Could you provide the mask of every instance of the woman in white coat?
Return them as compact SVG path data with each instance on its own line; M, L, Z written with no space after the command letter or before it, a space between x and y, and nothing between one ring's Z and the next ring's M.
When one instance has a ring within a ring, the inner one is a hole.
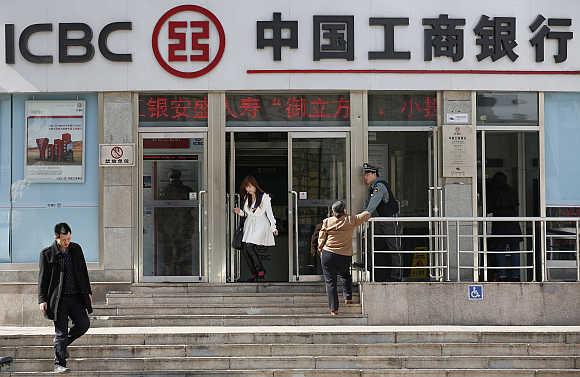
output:
M275 218L272 211L271 200L270 196L261 188L253 176L247 176L243 180L240 186L240 195L242 208L235 208L234 212L238 215L245 218L243 239L244 247L244 255L252 275L249 281L263 280L266 272L258 254L263 248L275 245L274 236L278 235Z

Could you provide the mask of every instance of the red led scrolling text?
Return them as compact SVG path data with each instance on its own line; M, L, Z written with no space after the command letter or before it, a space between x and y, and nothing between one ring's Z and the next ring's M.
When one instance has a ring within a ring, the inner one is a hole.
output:
M288 120L299 120L303 119L318 120L349 120L350 116L350 100L345 98L331 99L326 99L319 97L312 99L292 96L287 98L283 97L274 97L269 100L268 110L278 112ZM241 97L236 99L235 108L232 108L232 104L227 100L226 104L227 118L233 120L253 120L260 119L263 110L261 98L255 97Z
M176 97L150 96L145 99L144 106L141 106L141 112L139 116L141 120L161 121L164 120L176 121L207 120L208 115L208 106L207 97L199 98Z

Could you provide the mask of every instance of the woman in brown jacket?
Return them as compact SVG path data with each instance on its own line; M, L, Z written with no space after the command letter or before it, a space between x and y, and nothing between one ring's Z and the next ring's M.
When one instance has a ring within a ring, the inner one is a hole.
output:
M354 230L370 218L370 213L365 211L355 216L347 215L345 203L341 201L337 201L332 206L332 216L324 219L319 233L318 244L318 249L321 254L321 262L325 280L331 315L337 315L339 306L337 286L337 276L340 276L344 283L344 289L343 293L346 305L352 302L352 277L350 273L350 267L353 253L352 246L352 238Z

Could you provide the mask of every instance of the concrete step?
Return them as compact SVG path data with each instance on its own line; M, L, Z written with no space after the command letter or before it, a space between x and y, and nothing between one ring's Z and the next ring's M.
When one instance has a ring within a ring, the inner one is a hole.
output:
M142 306L115 304L111 305L93 305L94 315L109 316L122 315L120 316L147 314L158 315L189 315L220 314L260 314L264 315L279 314L328 314L328 305L325 303L310 303L312 304L298 306L292 305L277 305L255 304L251 305L231 304L209 305L166 305L162 306L152 305L146 305ZM346 314L362 314L362 306L359 304L345 305L341 303L340 308L340 312Z
M140 358L151 357L195 357L199 356L212 357L253 356L407 356L580 356L580 345L576 344L561 345L556 344L435 344L423 343L425 344L326 344L322 345L316 344L220 344L198 345L99 345L69 346L69 352L73 358L83 358L136 357ZM18 359L31 359L52 358L54 348L50 345L42 346L14 346L0 347L0 354Z
M166 293L146 295L147 294L121 293L108 293L106 297L106 303L109 305L119 304L128 305L166 305L177 304L182 305L195 304L199 305L224 304L256 305L260 304L269 305L302 305L315 303L320 304L328 302L327 295L318 293L302 293L298 294L290 293L231 293L227 294L219 293ZM354 295L353 299L354 303L360 303L360 298Z
M225 284L189 283L139 283L131 285L130 290L135 293L159 293L163 292L168 293L265 293L325 293L325 285L321 282L304 282L282 283L271 283L266 282L262 283L231 283ZM355 290L357 289L355 284Z
M402 369L375 369L365 370L357 369L327 370L305 369L289 369L239 370L192 370L188 371L172 370L126 371L75 371L69 376L96 377L114 376L123 377L163 377L167 376L178 377L199 377L203 376L220 377L580 377L580 371L573 369L497 369L493 370L485 369L418 369L414 370ZM0 376L7 377L22 377L45 376L54 375L50 372L36 372L32 373L24 372L4 373L0 372Z
M580 344L580 327L562 327L540 326L535 327L435 326L341 326L268 326L246 327L136 327L128 328L118 327L90 329L88 334L77 341L74 345L152 345L193 344L198 345L221 344L372 344L380 343L389 344L420 344L424 343L445 345L458 343L481 344L512 344L523 343L542 348L544 344L556 344L562 347ZM37 328L0 328L0 346L51 345L54 334L53 327L41 327Z
M343 314L333 317L328 314L307 314L303 315L297 314L277 314L264 315L260 314L238 315L157 315L146 315L108 316L91 316L91 325L94 327L146 327L169 326L254 326L258 325L265 326L314 326L337 325L354 326L367 324L367 318L361 314Z
M70 368L75 370L98 371L125 371L166 369L189 370L217 370L240 369L249 370L278 369L328 369L332 370L353 369L578 369L580 365L580 357L568 356L400 356L274 356L265 357L242 356L238 357L173 357L89 358L83 359L72 358L67 361ZM25 372L48 371L52 368L53 362L52 357L43 359L16 359L13 364L13 370Z

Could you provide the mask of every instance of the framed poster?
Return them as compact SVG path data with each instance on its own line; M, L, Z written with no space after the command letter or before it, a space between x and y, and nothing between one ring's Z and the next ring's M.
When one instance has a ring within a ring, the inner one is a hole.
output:
M443 177L471 177L475 175L475 158L474 154L475 148L475 130L473 126L465 125L442 125L442 131L443 153Z
M84 143L85 133L85 101L78 100L70 101L26 101L25 110L25 129L26 139L24 174L25 180L32 183L84 183L85 147Z

